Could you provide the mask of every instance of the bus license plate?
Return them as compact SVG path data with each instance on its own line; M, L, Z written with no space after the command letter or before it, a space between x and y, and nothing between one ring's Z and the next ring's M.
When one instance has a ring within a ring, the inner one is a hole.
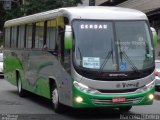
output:
M112 98L112 102L115 103L125 102L126 100L126 98L122 97L118 98Z

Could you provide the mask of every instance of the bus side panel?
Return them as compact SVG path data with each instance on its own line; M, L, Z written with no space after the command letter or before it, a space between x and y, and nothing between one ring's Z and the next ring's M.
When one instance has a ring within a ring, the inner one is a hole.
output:
M21 79L24 79L24 65L21 59L18 54L19 54L18 52L14 53L16 52L12 50L5 50L4 53L4 78L8 81L14 85L17 85L16 72L17 69L19 71L21 76L20 75Z
M54 79L56 82L57 86L59 90L60 102L66 105L72 106L71 93L72 88L71 85L71 78L69 74L65 71L63 67L59 61L56 56L55 57L52 53L45 51L28 51L28 60L30 60L24 63L27 63L27 66L25 65L27 67L25 73L25 77L28 84L27 85L26 89L36 94L50 99L50 91L49 78Z
M49 55L48 57L47 52L39 51L28 51L28 60L30 60L26 62L27 64L27 69L25 74L26 80L28 84L26 88L27 90L32 92L38 95L43 96L47 98L50 98L49 78L49 74L47 73L52 72L53 67L53 63L54 59L53 60L53 56L52 54L49 59Z
M7 50L5 51L4 52L4 75L5 79L14 85L17 85L16 74L16 70L18 70L19 71L22 82L23 89L27 90L36 94L50 99L50 91L49 78L54 78L56 81L59 90L60 96L60 102L66 105L67 105L71 106L72 104L71 95L72 97L72 91L71 93L72 88L71 86L72 80L69 74L64 70L63 66L59 62L56 57L54 57L51 53L42 51L30 51L20 50L22 51L14 50Z

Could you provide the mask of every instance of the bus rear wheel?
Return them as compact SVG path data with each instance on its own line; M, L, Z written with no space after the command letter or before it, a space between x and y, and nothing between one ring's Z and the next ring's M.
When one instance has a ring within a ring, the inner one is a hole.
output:
M53 108L54 106L54 111L58 113L61 113L62 111L62 105L59 101L59 95L58 90L56 86L54 86L52 92L51 93L52 97L51 97Z
M19 76L17 83L17 87L18 93L20 97L24 97L25 92L22 87L22 82Z
M122 112L129 112L131 110L132 106L122 106L124 107L119 107L119 111Z

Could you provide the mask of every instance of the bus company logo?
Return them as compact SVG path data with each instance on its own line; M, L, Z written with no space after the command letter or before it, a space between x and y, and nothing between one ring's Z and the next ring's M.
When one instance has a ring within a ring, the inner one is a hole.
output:
M97 30L103 29L107 29L108 26L105 24L81 24L80 27L82 29L99 29Z
M139 82L131 83L125 83L123 82L122 84L123 88L133 88L134 87L138 88L139 86Z
M109 74L110 77L127 77L129 75L123 74Z
M120 88L121 84L117 84L116 87L119 88Z

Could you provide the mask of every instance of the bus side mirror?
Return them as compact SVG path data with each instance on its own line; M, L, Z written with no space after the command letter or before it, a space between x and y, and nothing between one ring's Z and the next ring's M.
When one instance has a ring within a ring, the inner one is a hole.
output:
M64 42L64 47L67 51L68 50L72 49L73 43L72 35L72 31L71 26L67 25L66 25L65 29Z
M158 36L156 31L153 27L149 28L151 29L153 38L153 43L154 47L156 47L158 43Z

